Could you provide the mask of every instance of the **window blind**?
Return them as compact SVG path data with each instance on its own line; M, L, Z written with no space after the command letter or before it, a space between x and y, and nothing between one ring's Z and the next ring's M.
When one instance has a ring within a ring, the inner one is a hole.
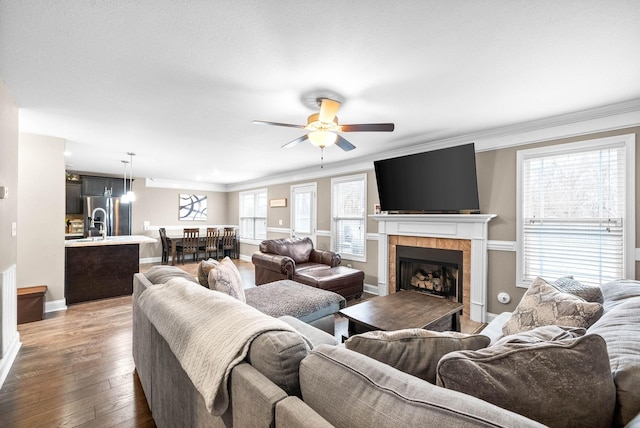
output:
M530 281L539 276L550 280L571 274L583 283L598 285L624 276L625 153L623 145L610 146L550 154L542 154L525 157L522 163L522 207L523 281Z
M266 239L267 209L267 192L265 190L250 192L244 192L239 195L240 207L239 206L240 218L240 234L241 238L252 239Z
M333 250L349 258L361 259L365 257L366 227L366 175L359 175L332 180L332 236Z

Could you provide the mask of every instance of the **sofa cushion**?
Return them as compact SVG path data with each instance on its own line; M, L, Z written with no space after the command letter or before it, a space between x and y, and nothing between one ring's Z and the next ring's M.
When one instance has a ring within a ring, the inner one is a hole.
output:
M621 279L603 284L600 287L604 297L604 308L605 312L625 302L630 298L635 297L640 297L640 281L632 280L625 280Z
M241 275L233 262L229 257L225 257L221 262L210 270L208 278L209 288L229 295L245 303L246 301Z
M210 270L220 263L216 260L209 258L211 259L201 261L198 265L197 272L197 277L200 284L209 288L208 277Z
M309 238L304 238L300 239L296 238L288 238L286 239L268 240L262 241L259 248L261 252L272 253L290 257L294 260L296 264L308 262L311 253L313 249L313 241Z
M615 426L626 426L640 410L640 295L636 297L631 297L609 310L588 330L588 334L596 334L603 337L606 342L612 372L617 391L617 399L615 417ZM618 287L633 289L632 284L627 281L621 282ZM634 281L637 290L640 283Z
M603 296L600 287L584 284L570 277L562 277L553 282L552 285L560 291L572 294L582 298L588 302L604 303Z
M460 351L449 353L442 358L437 368L437 385L477 397L550 426L564 427L568 426L593 427L611 426L613 418L616 396L615 386L611 375L606 344L603 338L593 334L555 341L532 341L526 332L521 340L511 337L512 342L475 351Z
M157 265L159 266L152 266L144 275L151 283L156 284L160 284L165 283L171 279L176 278L183 278L193 282L198 283L198 282L193 276L181 269L175 266Z
M298 372L300 361L309 353L310 349L305 340L297 333L286 331L271 331L262 334L252 341L247 357L251 365L290 395L300 395L299 377Z
M356 428L385 427L511 427L539 427L539 424L524 417L468 395L464 395L455 391L443 389L361 354L339 347L319 345L300 363L300 383L303 401L334 426Z
M503 327L503 332L505 336L529 330L545 325L558 325L587 328L593 324L603 313L603 307L598 303L585 301L580 297L567 293L563 293L540 278L536 278L531 285L521 300L510 318Z
M483 348L489 345L490 340L487 336L479 335L471 335L454 332L438 332L421 329L407 329L394 331L372 331L350 337L345 343L346 348L368 356L391 366L399 370L425 380L435 385L437 363L441 357L450 352L460 350L475 350Z

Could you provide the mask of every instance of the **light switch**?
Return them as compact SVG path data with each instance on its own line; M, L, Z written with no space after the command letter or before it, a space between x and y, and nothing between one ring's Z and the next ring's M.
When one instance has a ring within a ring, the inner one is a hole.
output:
M15 237L17 234L17 226L16 222L12 222L11 236Z

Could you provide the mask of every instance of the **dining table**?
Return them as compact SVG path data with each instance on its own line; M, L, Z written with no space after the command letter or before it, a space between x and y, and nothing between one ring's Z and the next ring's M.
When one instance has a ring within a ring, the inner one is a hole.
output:
M183 236L167 236L171 243L171 265L175 265L176 263L177 250L177 246L183 242ZM201 249L205 247L206 241L206 236L201 236L197 239L199 239L199 246ZM222 237L221 237L218 244L218 250L222 252ZM236 247L235 254L239 253L238 243L239 242L236 236Z

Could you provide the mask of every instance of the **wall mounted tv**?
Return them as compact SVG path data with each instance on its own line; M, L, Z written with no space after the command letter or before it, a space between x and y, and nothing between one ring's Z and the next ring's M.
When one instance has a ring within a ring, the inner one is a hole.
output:
M464 145L382 160L374 161L374 165L381 208L381 211L403 213L479 213L479 204L477 183L475 149L473 143Z

